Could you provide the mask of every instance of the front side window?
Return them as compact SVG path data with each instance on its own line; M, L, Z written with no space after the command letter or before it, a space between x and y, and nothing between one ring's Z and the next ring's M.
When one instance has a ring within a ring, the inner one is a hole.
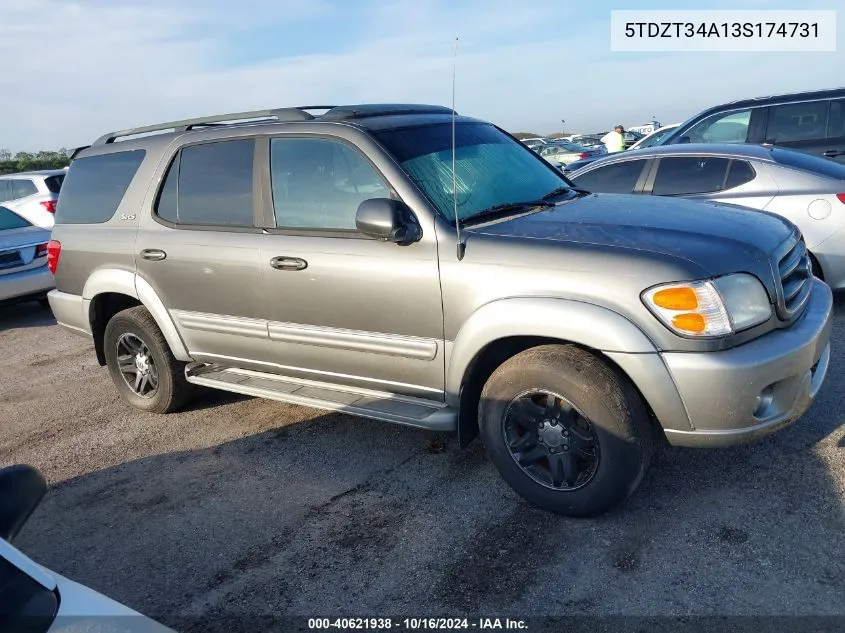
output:
M607 193L628 194L632 193L647 161L643 159L612 163L605 166L595 168L573 179L578 186L588 191L598 193Z
M751 114L751 109L723 114L717 114L702 121L695 125L685 134L680 138L688 138L690 143L745 143L748 136Z
M673 157L661 159L659 164L652 191L653 195L683 195L714 192L722 190L725 182L728 166L730 160L725 158L703 157Z
M828 127L826 135L828 139L840 139L845 137L845 99L831 102L828 121Z
M301 229L355 230L358 206L367 199L390 197L390 188L373 166L359 151L342 142L323 138L290 138L271 138L270 145L270 163L272 194L277 228Z
M450 223L455 222L455 202L459 219L464 220L480 212L500 205L539 199L553 191L568 186L564 176L522 144L503 133L492 125L483 123L460 123L455 126L455 187L453 187L452 156L452 127L449 122L376 132L375 136L395 158L432 203L439 214Z
M11 180L7 179L0 179L0 203L5 202L12 199L11 190Z
M253 171L254 139L241 139L230 141L213 142L183 147L170 165L156 207L156 213L160 218L176 224L249 227L253 227Z
M769 111L766 138L766 142L775 144L823 139L826 135L827 121L830 101L815 101L774 106L770 107Z

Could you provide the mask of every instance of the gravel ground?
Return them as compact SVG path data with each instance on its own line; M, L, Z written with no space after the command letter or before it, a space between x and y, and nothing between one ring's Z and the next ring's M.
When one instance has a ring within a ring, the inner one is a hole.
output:
M164 417L136 412L122 402L86 340L58 329L48 312L33 304L0 308L0 464L32 463L46 474L51 489L15 544L37 561L180 630L234 630L245 615L365 616L502 615L525 617L556 614L605 615L845 615L845 517L845 363L840 355L845 335L845 298L838 298L832 366L817 403L799 423L754 446L716 451L670 449L660 454L638 492L617 512L595 520L573 520L539 512L520 500L498 476L478 443L461 452L450 437L283 404L210 392L189 411Z

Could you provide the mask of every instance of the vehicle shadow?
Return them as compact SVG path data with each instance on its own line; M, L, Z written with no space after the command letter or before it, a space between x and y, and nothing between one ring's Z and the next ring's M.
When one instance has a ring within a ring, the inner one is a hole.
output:
M10 303L0 303L0 331L11 329L34 327L41 327L56 324L55 319L49 307L44 307L40 303L33 301L28 302Z

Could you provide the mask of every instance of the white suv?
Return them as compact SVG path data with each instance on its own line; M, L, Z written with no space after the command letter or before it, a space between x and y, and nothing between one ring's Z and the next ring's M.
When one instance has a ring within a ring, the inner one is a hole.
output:
M0 203L33 224L45 228L52 228L54 224L54 215L59 192L67 170L63 169L19 173L0 176Z

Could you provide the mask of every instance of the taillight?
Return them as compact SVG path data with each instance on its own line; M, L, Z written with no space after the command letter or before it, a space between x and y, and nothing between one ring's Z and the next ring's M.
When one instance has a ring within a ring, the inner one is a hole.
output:
M581 153L579 156L579 159L585 159L589 157L589 155L585 153Z
M52 274L55 274L58 266L61 249L61 243L56 240L50 240L46 246L48 268Z
M48 244L44 243L36 246L35 254L35 258L45 257L48 253Z
M56 208L56 201L50 200L45 201L41 201L40 203L44 208L47 211L52 214L55 214Z
M838 193L840 194L836 194L836 196L839 200L841 202L844 204L845 204L845 193Z

